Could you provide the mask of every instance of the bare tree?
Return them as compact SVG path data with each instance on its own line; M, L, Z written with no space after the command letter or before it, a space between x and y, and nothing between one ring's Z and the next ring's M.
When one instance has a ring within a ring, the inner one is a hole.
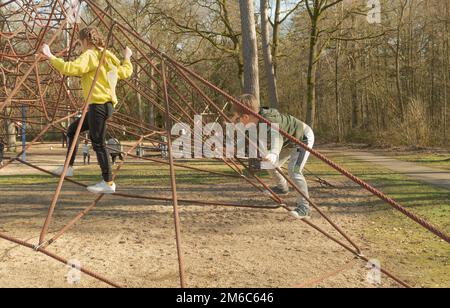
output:
M310 21L310 26L309 47L308 60L307 83L307 112L306 121L311 127L315 127L316 107L316 85L317 65L320 55L320 51L318 47L319 37L321 33L319 26L320 19L323 13L330 8L343 1L341 0L335 0L331 1L327 0L308 0L305 2Z
M450 139L448 102L449 80L449 60L448 31L450 2L438 0L373 0L369 1L303 0L261 0L257 1L215 0L108 0L118 9L128 24L154 45L182 63L187 65L218 86L233 94L242 92L244 80L244 61L246 65L246 91L254 93L259 89L270 101L270 105L302 119L314 126L320 140L360 142L378 144L412 144L417 146L448 145ZM127 103L123 105L127 112L141 115L141 120L151 124L160 125L160 81L152 68L143 65L144 61L135 57L136 72L131 83L133 89L142 89L143 84L150 85L149 94L132 90L120 95ZM178 95L172 95L177 103L194 106L200 103L195 93L187 93L175 76L171 84L181 93L187 102L182 102ZM9 137L11 147L15 146L16 130L15 122L0 120L0 133L5 140ZM257 52L253 9L248 9L253 3L261 13L261 43ZM0 75L0 102L14 86L15 78ZM21 51L19 47L7 45L4 36L0 36L0 47L2 54ZM15 72L15 64L3 56L0 71ZM260 69L264 69L264 82L258 86L258 57L261 53ZM16 30L1 27L5 24L0 7L0 31L7 34ZM20 117L19 109L4 110L17 121ZM17 97L30 97L31 84ZM381 12L381 20L374 22L368 20L377 12ZM241 6L245 6L242 19L239 13ZM241 26L246 36L244 47ZM110 9L110 13L119 18L116 12Z
M445 17L444 24L445 22L444 31L444 46L443 50L444 58L443 56L444 62L443 68L444 86L444 99L443 122L443 129L444 135L443 133L444 145L448 145L450 138L448 128L449 113L448 112L448 96L449 84L448 86L449 78L449 61L450 57L449 50L449 30L448 26L450 21L449 9L450 5L447 0L445 3Z
M241 82L241 87L243 87L243 82L244 66L241 51L241 32L237 29L239 20L235 18L237 14L231 14L237 11L237 2L225 0L210 0L206 1L200 0L185 0L181 1L160 1L156 11L158 15L165 19L163 23L165 28L172 33L178 35L196 37L200 39L198 43L199 46L206 42L216 50L222 57L227 56L231 57L236 65L237 76ZM205 59L192 59L191 62L196 63ZM198 53L198 47L195 52L192 56ZM168 23L173 26L164 25Z
M253 0L239 0L241 18L242 40L242 51L244 62L244 92L255 95L259 101L260 96L259 81L258 54L256 30L255 15L254 5Z
M3 115L5 116L5 120L0 120L3 125L2 129L6 132L6 145L9 151L15 152L17 150L16 145L17 140L16 139L16 128L14 122L6 118L12 113L12 108L4 108ZM6 97L11 89L8 89L8 81L5 74L1 70L1 74L0 78L1 82L0 96L4 95ZM4 32L6 24L6 20L3 14L3 6L0 9L0 33ZM0 37L0 49L3 50L8 47L3 45ZM0 4L4 3L0 0ZM1 63L0 66L1 69Z
M274 18L273 23L269 16L269 20L273 29L272 46L272 50L273 64L275 76L277 76L278 60L280 56L280 51L279 53L280 45L280 37L281 27L293 14L297 12L300 7L301 7L305 0L296 0L297 3L293 5L289 5L285 4L287 10L282 10L282 0L275 0L275 8L273 14Z
M262 53L263 52L265 68L267 81L268 83L269 103L272 108L279 108L278 91L277 87L277 83L274 66L270 42L269 17L269 11L268 0L260 0L261 22Z
M401 81L401 35L404 17L406 7L408 3L408 0L402 0L400 4L398 15L397 29L397 33L395 45L395 57L396 77L397 99L400 110L400 116L403 120L405 109L403 95L403 91Z
M335 104L336 116L337 138L337 142L341 142L343 138L342 122L341 113L341 101L339 85L340 72L339 69L339 64L341 53L341 41L337 40L335 48L335 77L334 81L335 93ZM342 36L342 32L341 25L336 25L339 29L339 35ZM342 19L343 13L343 3L342 2L340 13ZM339 12L338 10L336 13L336 23L337 23Z

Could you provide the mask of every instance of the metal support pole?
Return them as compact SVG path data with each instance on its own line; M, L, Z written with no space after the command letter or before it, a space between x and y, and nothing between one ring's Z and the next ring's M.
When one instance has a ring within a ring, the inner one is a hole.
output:
M25 161L26 161L26 131L27 111L27 107L26 105L22 105L22 127L21 132L22 138L22 160Z
M178 203L176 183L176 176L175 172L173 154L171 132L172 126L172 122L170 118L170 111L168 90L166 76L166 69L164 59L161 59L163 85L166 108L166 120L167 138L169 157L170 168L171 182L173 203L174 217L175 228L177 249L179 265L179 270L180 282L181 288L185 288L185 283L184 266L182 249L181 244L181 238L180 221L178 207Z

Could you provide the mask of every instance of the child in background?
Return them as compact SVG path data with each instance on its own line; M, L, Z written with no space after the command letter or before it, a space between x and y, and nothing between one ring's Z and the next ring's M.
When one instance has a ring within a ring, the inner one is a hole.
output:
M276 167L268 171L277 181L278 186L272 189L275 193L286 196L289 192L288 182L275 168L281 168L289 159L289 175L300 190L309 198L308 186L305 178L303 174L303 170L309 157L310 153L304 149L286 139L280 133L275 143L271 145L271 150L263 159ZM311 148L313 147L315 140L313 130L306 124L292 116L280 114L278 110L260 107L260 103L254 95L246 94L240 97L241 104L268 120L273 124L278 124L280 129L286 132L300 140ZM240 106L236 104L232 108L234 122L240 121L244 125L253 124L259 125L259 119L245 110ZM308 201L304 198L301 195L297 202L297 208L291 212L291 216L301 219L306 219L310 218L310 210Z
M83 155L84 165L86 165L86 162L87 160L87 164L90 165L90 145L88 141L86 140L83 146Z
M161 138L162 142L159 146L161 151L161 155L163 159L167 159L169 158L168 147L167 143L168 141L166 136L162 136Z
M133 52L127 47L124 52L124 61L121 63L119 59L111 52L107 50L104 63L99 70L98 79L93 89L92 95L90 99L88 112L82 126L81 132L89 131L90 138L100 166L102 171L103 181L95 185L89 186L88 190L93 193L100 194L111 194L116 192L116 185L112 179L112 172L111 163L106 148L105 138L106 136L106 122L111 117L118 102L115 88L118 80L129 78L133 72L133 67L130 60ZM82 44L83 52L79 58L72 62L66 62L62 59L56 57L52 54L48 45L44 44L42 49L42 53L49 58L51 65L62 74L68 76L80 76L84 97L87 99L93 83L104 49L106 48L105 43L97 28L92 27L88 27L81 30L79 34L79 38ZM70 126L67 133L68 137L68 153L71 148L80 119L76 119ZM76 155L76 150L69 164L70 166L67 172L67 176L73 176L73 167ZM63 167L59 167L54 173L60 175L63 171Z
M116 161L118 157L122 162L123 160L122 151L122 147L119 141L115 138L110 138L107 143L108 150L111 156L113 165L116 165Z

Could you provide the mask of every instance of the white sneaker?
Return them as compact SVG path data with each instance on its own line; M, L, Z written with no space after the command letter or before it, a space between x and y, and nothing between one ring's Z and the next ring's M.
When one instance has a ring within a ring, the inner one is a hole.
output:
M52 172L54 175L61 176L64 170L64 166L61 166ZM66 177L73 177L74 173L74 170L72 166L69 166L67 171L66 173Z
M87 187L87 190L92 193L97 194L114 194L116 191L116 184L114 183L111 185L110 185L104 181L103 181L99 183L98 184Z
M304 205L299 205L296 209L290 212L290 216L294 218L303 220L306 219L310 219L311 217L311 213L310 208Z

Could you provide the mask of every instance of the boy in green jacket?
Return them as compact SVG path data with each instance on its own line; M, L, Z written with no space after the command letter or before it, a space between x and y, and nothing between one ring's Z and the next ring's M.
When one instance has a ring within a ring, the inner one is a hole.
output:
M276 169L281 167L289 160L289 175L300 190L309 198L308 186L305 178L303 174L303 170L309 157L310 153L304 149L285 138L281 134L277 134L278 136L276 142L272 143L270 151L264 156L264 161L271 163L273 167L269 171L270 175L277 180L277 186L273 188L274 192L281 195L287 195L289 192L288 182ZM241 104L268 120L273 124L277 124L280 130L285 131L298 139L304 143L311 149L314 145L315 137L312 129L306 124L292 116L280 114L276 109L261 108L259 102L254 95L244 94L239 99ZM235 104L232 109L234 122L240 122L244 125L254 124L257 125L260 123L259 119L245 110L241 107ZM297 202L297 208L291 212L291 216L300 219L310 219L310 209L308 201L301 195Z

